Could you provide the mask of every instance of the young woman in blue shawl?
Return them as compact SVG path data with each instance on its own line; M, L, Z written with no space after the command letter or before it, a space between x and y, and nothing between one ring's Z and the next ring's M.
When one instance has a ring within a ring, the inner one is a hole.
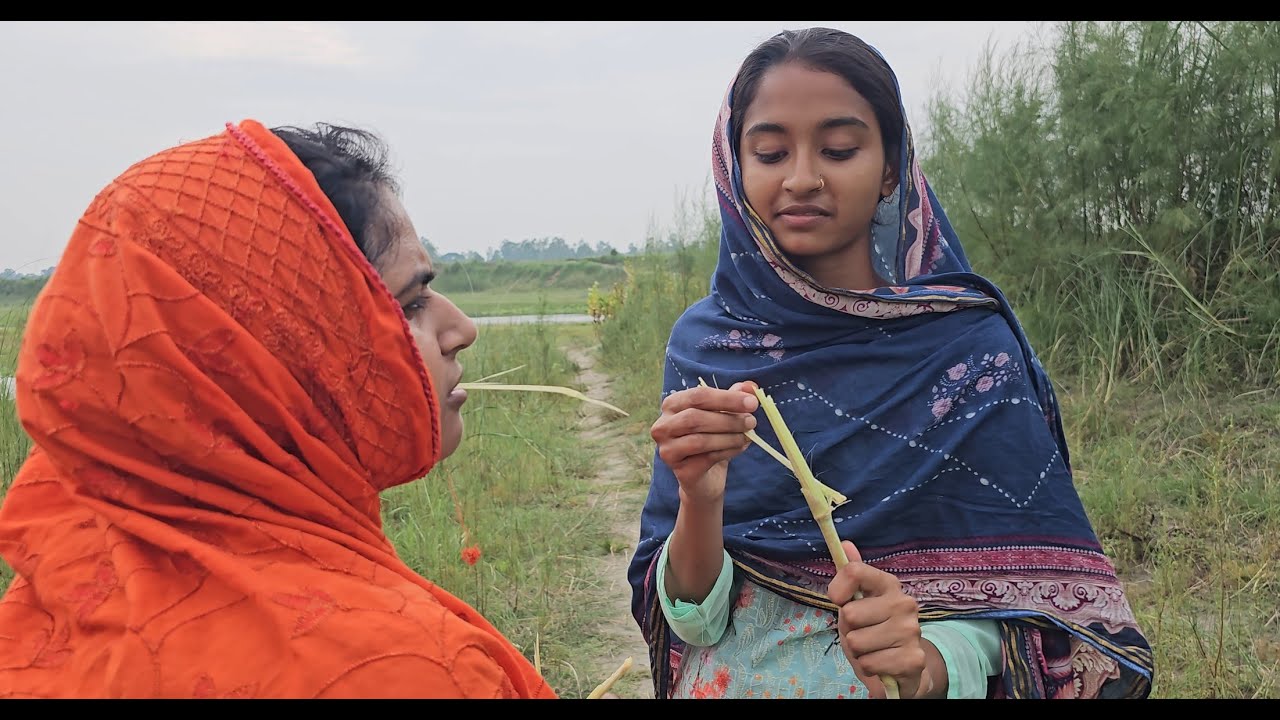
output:
M650 431L657 444L652 482L630 571L635 617L649 645L656 697L885 697L885 677L901 698L1108 698L1148 696L1153 674L1151 651L1073 486L1069 456L1050 382L1000 290L971 269L956 235L918 165L896 78L880 54L856 37L833 29L779 33L748 55L726 95L714 129L713 170L724 231L709 295L689 308L674 326L667 350L662 414ZM775 449L781 447L757 405L755 386L772 396L817 479L848 499L832 513L850 563L838 571L794 475L743 435L752 428Z

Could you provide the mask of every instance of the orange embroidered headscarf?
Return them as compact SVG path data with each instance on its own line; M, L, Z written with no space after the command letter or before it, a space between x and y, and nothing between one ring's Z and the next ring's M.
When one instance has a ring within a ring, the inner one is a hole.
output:
M15 372L18 413L35 446L0 507L0 554L19 573L0 603L0 697L555 697L527 659L471 607L406 567L381 529L379 490L423 477L438 459L439 418L430 381L402 313L310 173L278 138L256 121L245 121L224 133L164 151L129 168L91 202L31 314Z

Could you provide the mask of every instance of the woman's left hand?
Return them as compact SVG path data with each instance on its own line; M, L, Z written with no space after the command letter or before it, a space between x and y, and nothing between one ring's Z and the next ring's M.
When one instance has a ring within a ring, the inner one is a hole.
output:
M878 676L891 676L897 681L900 698L930 697L934 694L935 685L930 668L930 656L939 654L930 642L921 639L917 602L904 592L896 576L863 563L853 543L845 540L842 544L850 562L838 572L829 585L828 596L838 607L838 633L844 654L873 697L885 697L885 689ZM861 599L853 599L858 590L864 595Z

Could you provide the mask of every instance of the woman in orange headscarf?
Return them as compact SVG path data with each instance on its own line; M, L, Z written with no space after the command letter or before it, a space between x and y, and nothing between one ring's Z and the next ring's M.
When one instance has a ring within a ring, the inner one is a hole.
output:
M0 697L406 697L551 698L555 695L524 656L475 610L405 566L381 528L379 491L422 477L458 446L462 433L459 352L475 340L475 326L431 286L432 264L405 212L374 136L342 128L271 130L247 120L217 135L166 150L130 167L91 202L31 314L15 372L18 415L35 446L0 506L0 553L18 574L0 603Z

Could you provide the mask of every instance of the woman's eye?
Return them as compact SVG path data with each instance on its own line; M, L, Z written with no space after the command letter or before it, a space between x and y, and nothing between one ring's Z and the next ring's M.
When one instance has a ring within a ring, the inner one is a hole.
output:
M411 317L426 309L428 300L425 295L419 297L403 307L406 316Z

